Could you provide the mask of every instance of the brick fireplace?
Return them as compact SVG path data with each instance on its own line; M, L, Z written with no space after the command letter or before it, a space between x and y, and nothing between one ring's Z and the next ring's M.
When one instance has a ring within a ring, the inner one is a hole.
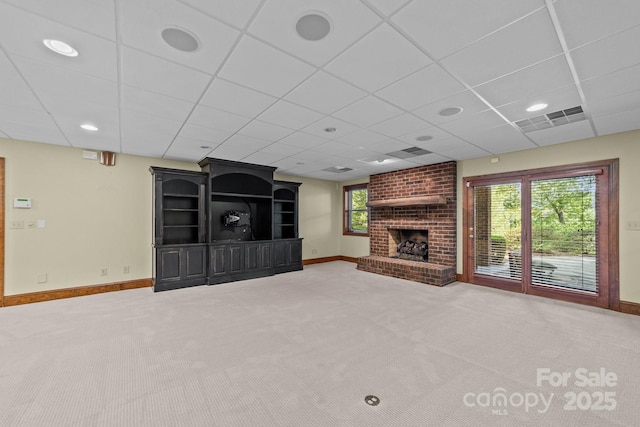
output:
M443 286L456 280L456 183L457 169L455 161L385 173L371 176L368 188L370 212L369 223L370 255L358 259L357 269L439 286ZM397 248L405 239L417 243L425 242L428 246L428 254L423 260L421 255L416 257L402 256L397 253Z

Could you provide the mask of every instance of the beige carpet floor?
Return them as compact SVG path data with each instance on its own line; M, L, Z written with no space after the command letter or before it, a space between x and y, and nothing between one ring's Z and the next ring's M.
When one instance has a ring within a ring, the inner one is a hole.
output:
M335 262L308 266L302 271L265 278L208 287L204 286L154 294L150 289L139 289L0 309L0 426L578 426L637 426L640 421L640 317L460 283L440 288L358 271L352 263ZM369 394L381 399L376 407L364 402Z

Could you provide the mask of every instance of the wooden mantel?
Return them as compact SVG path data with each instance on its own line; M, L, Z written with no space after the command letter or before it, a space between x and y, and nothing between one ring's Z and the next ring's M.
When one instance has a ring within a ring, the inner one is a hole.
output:
M431 205L447 205L447 198L444 196L420 196L418 197L414 197L397 199L393 199L379 200L369 201L367 204L368 207L393 207L408 206Z

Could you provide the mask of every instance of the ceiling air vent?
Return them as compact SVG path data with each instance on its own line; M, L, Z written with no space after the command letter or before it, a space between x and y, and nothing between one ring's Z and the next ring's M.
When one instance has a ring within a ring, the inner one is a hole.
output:
M533 131L555 127L584 120L586 120L586 116L581 106L577 106L571 108L550 113L514 122L524 133Z
M411 147L406 149L405 149L388 153L386 155L403 159L424 155L431 154L431 152L418 147Z
M334 167L329 167L321 170L335 173L342 173L354 170L351 168L340 166L332 166Z

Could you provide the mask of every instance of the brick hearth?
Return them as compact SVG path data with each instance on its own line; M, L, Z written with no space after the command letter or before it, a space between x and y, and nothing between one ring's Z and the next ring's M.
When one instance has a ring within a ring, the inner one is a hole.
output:
M454 282L456 277L456 185L457 167L455 161L385 173L371 176L368 188L369 200L371 207L369 220L370 256L358 258L358 269L371 272L439 286ZM428 262L412 261L389 257L389 229L428 230L428 243L429 247ZM403 206L403 200L416 202L410 202Z

